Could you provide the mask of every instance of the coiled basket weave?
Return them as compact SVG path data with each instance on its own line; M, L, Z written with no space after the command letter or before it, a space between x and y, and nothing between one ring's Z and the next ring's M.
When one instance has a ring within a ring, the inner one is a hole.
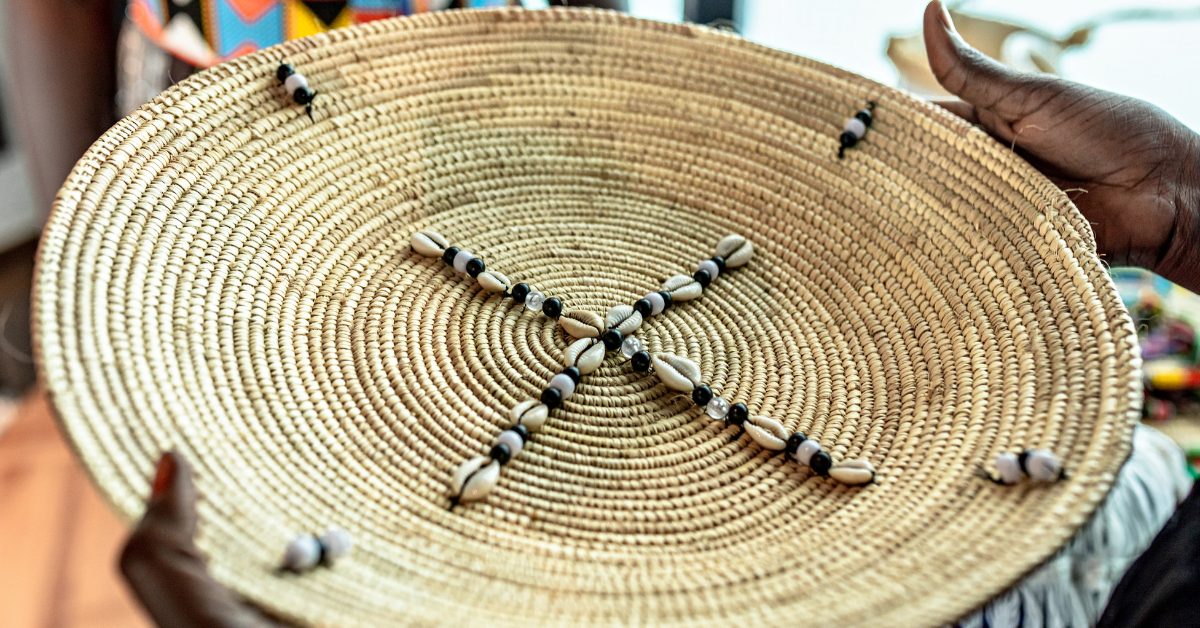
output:
M1064 195L1007 148L931 105L854 75L703 28L662 24L587 10L443 12L332 32L239 58L174 86L103 136L77 165L61 192L43 240L36 286L36 320L42 372L63 426L104 494L127 519L139 516L158 452L175 447L194 463L202 497L200 542L218 579L284 618L321 624L558 624L901 625L951 622L1013 584L1062 545L1101 502L1128 452L1139 392L1134 330L1096 255L1088 225ZM565 339L559 327L409 249L417 228L434 228L512 278L602 315L709 256L721 235L742 233L756 245L752 263L715 281L702 298L648 321L638 335L651 347L696 359L715 389L820 440L836 459L866 458L879 470L874 486L845 487L755 446L612 355L533 439L486 500L449 509L448 479L461 461L487 451L515 403L533 397L560 366ZM1055 485L1000 487L975 476L998 452L1046 447L1061 455L1072 477ZM276 574L280 554L292 535L333 525L350 530L357 549L342 563L300 576ZM274 78L281 59L293 64L319 93L312 123ZM874 125L860 145L836 159L841 124L869 99L877 102Z

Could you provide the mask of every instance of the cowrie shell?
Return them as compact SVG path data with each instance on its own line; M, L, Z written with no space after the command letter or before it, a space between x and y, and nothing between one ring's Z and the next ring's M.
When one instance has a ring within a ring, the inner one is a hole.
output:
M873 465L866 460L856 459L836 463L829 470L830 477L842 483L849 485L859 485L874 482L875 472Z
M693 300L701 296L704 288L691 276L679 274L667 279L662 285L662 289L670 293L672 298L673 302L680 302Z
M778 421L772 418L763 416L750 416L744 425L747 434L758 444L767 450L780 451L784 449L789 435L785 427Z
M431 257L440 257L445 249L449 246L448 240L444 236L434 231L427 230L414 233L411 239L411 247L418 253L424 256Z
M748 263L753 255L753 244L741 235L732 234L723 238L717 245L716 250L716 254L724 258L727 268L736 268L744 265Z
M643 321L643 316L630 305L616 305L607 312L605 319L606 328L615 328L621 332L622 336L628 336L638 329Z
M463 463L455 472L452 478L451 485L452 494L456 496L459 501L474 501L486 496L497 484L500 472L500 466L498 462L487 457L476 456Z
M668 388L685 393L690 393L695 387L701 383L701 374L699 366L692 360L668 353L658 353L651 358L654 371Z
M1022 480L1023 474L1017 455L1010 452L1004 452L997 455L995 464L999 477L1000 482L1004 484L1011 485L1016 484Z
M582 310L571 310L562 314L559 319L560 326L571 336L578 339L598 337L605 330L605 323L603 318L593 312Z
M1040 449L1026 451L1024 469L1031 479L1041 482L1055 482L1062 478L1063 465L1056 455L1047 450Z
M595 338L582 338L569 345L564 351L564 366L569 367L573 366L579 369L581 375L593 373L602 363L606 354L606 349L602 341Z
M477 280L484 289L490 292L502 293L508 291L511 286L510 280L504 275L496 271L486 270L477 276Z
M542 427L548 417L548 407L538 401L532 400L528 400L515 405L510 413L511 420L516 424L520 424L525 425L530 431L536 431Z

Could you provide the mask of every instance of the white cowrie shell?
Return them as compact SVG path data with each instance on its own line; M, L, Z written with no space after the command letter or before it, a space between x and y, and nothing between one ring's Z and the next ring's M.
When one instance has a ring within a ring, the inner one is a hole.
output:
M830 477L842 483L849 485L856 485L867 484L873 482L875 477L875 471L872 464L866 460L856 459L841 462L833 465L829 471Z
M562 314L559 319L560 326L571 336L578 339L598 337L604 330L604 319L593 312L582 310L571 310Z
M486 290L490 292L503 293L509 290L511 286L510 280L504 275L496 271L486 270L477 276L478 283Z
M701 383L701 374L699 366L689 359L667 353L660 353L652 356L652 364L654 371L668 388L685 393L690 393L695 387Z
M455 472L451 482L451 492L460 501L474 501L486 496L498 483L500 468L499 462L483 456L476 456L463 463Z
M320 537L320 541L324 549L324 558L326 563L332 563L347 555L351 551L353 544L351 537L346 531L340 528L334 527L327 530Z
M510 413L511 420L516 424L520 424L524 425L531 431L536 431L542 427L548 417L548 407L535 400L528 400L515 405Z
M424 256L431 257L440 257L449 245L448 240L437 232L427 230L414 233L411 239L411 247L418 253Z
M321 547L317 538L310 534L303 534L290 541L287 546L281 562L284 568L297 572L306 571L315 567L320 562Z
M718 244L716 248L716 254L724 258L727 268L735 268L743 266L749 262L753 254L753 244L741 235L732 234L723 238Z
M765 449L776 451L782 451L786 446L786 442L789 436L788 432L780 422L772 418L763 416L750 416L744 424L745 430L754 441Z
M631 334L639 328L643 321L643 316L630 305L616 305L607 312L605 319L606 327L611 328L616 328L623 336L627 336Z
M1031 479L1041 482L1054 482L1063 478L1063 465L1056 455L1047 450L1039 449L1026 451L1024 469Z
M681 302L693 300L700 297L703 291L703 287L691 276L679 274L667 279L662 285L662 289L670 293L673 302Z
M1017 455L1010 452L999 453L995 461L995 465L999 476L1000 483L1011 485L1016 484L1021 481L1023 474Z
M599 368L605 358L606 350L603 342L595 338L582 338L569 345L564 351L564 366L573 366L579 369L581 375L587 375Z

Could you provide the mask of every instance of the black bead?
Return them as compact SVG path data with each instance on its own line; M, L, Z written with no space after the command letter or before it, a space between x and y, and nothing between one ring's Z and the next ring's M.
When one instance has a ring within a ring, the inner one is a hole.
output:
M279 66L277 70L276 77L280 82L284 82L290 76L295 73L295 71L292 65L285 63Z
M829 454L824 451L819 451L813 455L809 465L815 473L821 476L827 476L832 464L832 460Z
M507 444L499 443L492 448L490 452L490 457L497 461L502 465L506 464L511 458L511 451Z
M445 264L453 266L454 259L461 250L456 247L451 246L445 249L442 255L442 260Z
M859 111L855 114L855 118L861 121L865 126L870 127L873 121L872 113L868 110L864 109Z
M574 384L578 385L580 381L581 377L581 373L577 367L572 366L563 370L562 373L566 375L571 379Z
M547 388L542 393L540 397L540 401L549 408L552 409L558 408L563 402L561 390L554 388Z
M646 373L649 372L651 365L651 357L649 353L643 350L635 353L631 359L631 364L635 371Z
M509 429L518 434L522 441L522 443L527 443L530 438L530 434L528 428L523 424L518 423Z
M562 314L562 300L556 297L551 297L544 301L542 309L543 314L552 319L556 319Z
M728 424L739 426L743 424L748 419L748 408L744 402L738 402L730 406L730 407L725 419Z
M726 262L724 258L720 255L716 255L710 259L717 265L719 273L724 273L726 270Z
M520 304L524 303L530 291L530 287L524 283L518 283L511 289L511 296L516 303Z
M609 328L602 334L601 339L609 352L617 349L621 346L623 339L622 333L617 328Z
M840 137L840 143L843 148L847 148L855 146L858 141L858 137L849 131L844 131Z
M670 292L666 291L660 291L659 293L662 297L664 301L663 311L665 311L672 305L673 299Z
M486 269L485 261L477 257L469 260L465 267L468 275L474 278Z
M713 393L710 387L706 384L702 384L694 388L692 392L692 399L695 404L700 407L706 406L713 397Z
M298 104L305 105L311 103L315 94L310 90L301 86L295 90L293 94L293 100Z
M643 298L635 302L633 306L634 310L640 314L644 318L650 316L652 309L652 303L647 299Z
M709 286L712 280L710 273L707 270L701 269L694 272L693 279L698 282L701 286L705 288Z
M794 432L789 438L786 443L785 452L790 455L794 455L803 442L808 439L803 432Z

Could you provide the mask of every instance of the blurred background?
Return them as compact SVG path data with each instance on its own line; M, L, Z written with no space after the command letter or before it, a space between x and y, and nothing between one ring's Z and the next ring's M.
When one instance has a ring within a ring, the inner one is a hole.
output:
M115 558L125 530L97 496L60 435L34 382L28 319L30 279L38 234L57 188L84 149L117 118L196 69L295 36L396 13L439 8L449 0L362 0L355 2L280 0L0 0L0 605L0 626L125 626L146 624L115 573ZM1155 103L1194 129L1200 129L1200 2L1162 0L1148 5L1128 0L981 0L949 3L963 37L991 56L1020 69L1048 72ZM628 0L619 2L633 15L667 21L691 21L735 30L752 41L837 65L884 83L929 96L941 95L930 77L919 32L925 0ZM1200 457L1199 373L1195 328L1200 324L1200 299L1144 272L1115 268L1114 277L1138 323L1148 360L1146 418ZM497 5L510 0L459 1L454 4ZM548 1L527 0L526 7L543 9Z

